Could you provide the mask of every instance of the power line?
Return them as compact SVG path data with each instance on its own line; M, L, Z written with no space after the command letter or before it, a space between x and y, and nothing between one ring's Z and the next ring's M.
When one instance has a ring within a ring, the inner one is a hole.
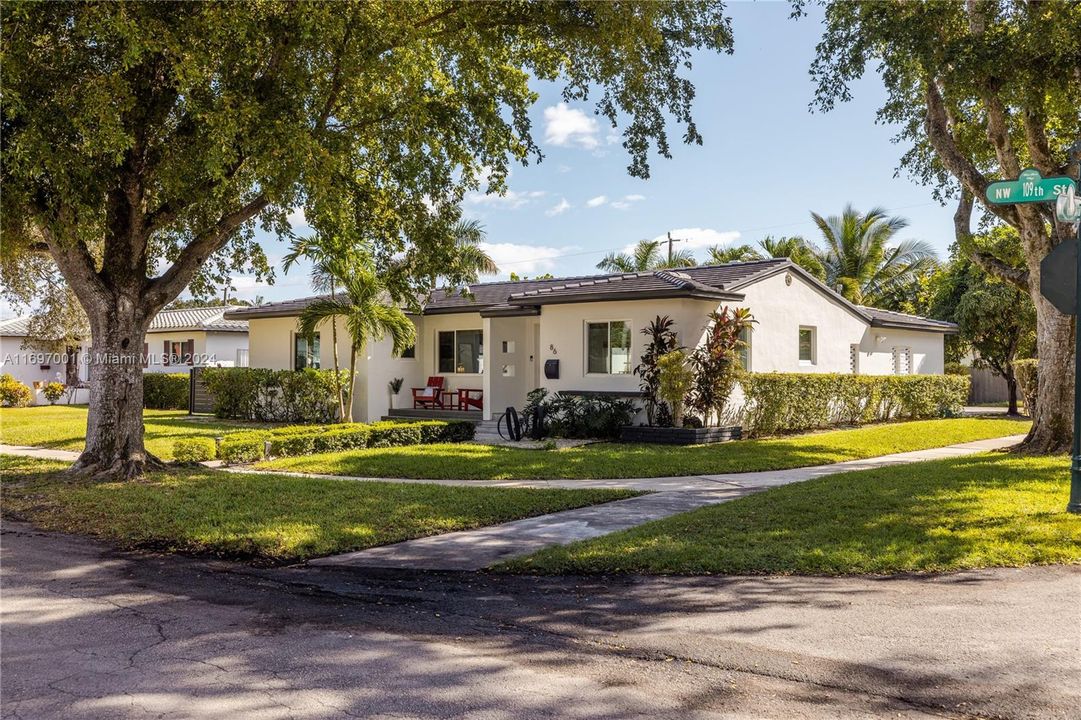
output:
M625 246L602 249L589 250L551 255L535 258L501 263L500 268L513 265L530 264L567 258L580 257L622 251ZM734 230L725 232L738 232L741 236L756 232L793 227L810 226L814 225L814 220L805 220L774 225ZM894 208L892 211L896 211L939 204L933 201ZM671 238L671 232L668 233L669 253L671 253L671 243L684 241L688 238Z

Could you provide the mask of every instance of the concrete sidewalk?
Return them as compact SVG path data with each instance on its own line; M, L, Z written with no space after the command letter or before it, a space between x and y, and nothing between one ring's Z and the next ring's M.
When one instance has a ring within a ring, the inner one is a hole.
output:
M679 478L678 489L671 489L670 478L612 481L562 481L545 483L544 487L626 487L654 491L649 495L516 521L474 530L449 533L308 561L311 566L366 567L441 570L479 570L511 557L528 554L549 546L593 538L706 506L721 503L770 488L838 473L961 456L994 450L1018 443L1022 436L1013 436L827 465L777 471ZM481 481L457 481L449 484L493 484Z

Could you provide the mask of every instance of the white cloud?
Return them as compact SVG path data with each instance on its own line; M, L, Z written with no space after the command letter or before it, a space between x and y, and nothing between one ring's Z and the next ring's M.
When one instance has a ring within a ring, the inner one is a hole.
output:
M579 250L579 248L571 246L565 247L556 247L538 246L509 243L480 243L480 247L491 257L500 270L501 275L508 276L510 272L529 275L546 272L554 268L556 259L565 254Z
M709 228L677 228L670 231L673 238L681 241L674 246L681 249L685 248L696 249L708 247L714 245L726 246L737 241L741 236L740 231L719 231ZM667 242L667 233L656 236L654 240Z
M555 216L563 213L573 206L564 198L561 198L557 204L544 213L549 216Z
M572 167L568 165L564 164L560 164L557 168L560 173L567 173L571 171Z
M545 141L558 146L576 146L591 150L599 146L597 120L587 115L582 111L571 107L564 102L544 109L545 131Z
M623 197L622 199L611 202L611 207L620 210L625 210L630 208L635 203L644 200L646 196L639 194L630 194Z
M594 208L599 207L603 205L607 202L607 196L603 195L599 195L590 199L586 202L586 206L590 208Z
M286 218L294 231L300 230L309 227L303 207L300 207L292 210Z
M546 191L527 191L519 192L508 189L505 194L483 193L468 193L465 199L467 203L475 205L516 209L546 195Z

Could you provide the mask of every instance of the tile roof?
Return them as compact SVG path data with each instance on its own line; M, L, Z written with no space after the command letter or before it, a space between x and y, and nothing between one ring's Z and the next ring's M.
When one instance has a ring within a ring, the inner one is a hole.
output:
M540 305L562 302L581 302L666 297L690 297L742 300L739 290L780 272L791 271L799 274L859 317L872 325L956 333L958 327L951 323L854 305L786 258L760 260L666 270L473 284L466 289L436 289L424 305L424 314L472 312L493 316L537 313ZM235 319L299 315L307 305L322 296L312 296L256 306L231 309L225 317Z
M225 313L243 306L217 306L215 307L187 308L161 311L152 321L147 333L178 331L241 332L248 332L247 320L224 318ZM29 328L29 317L18 317L0 322L0 336L27 336Z
M871 317L873 326L905 328L927 330L934 330L950 334L958 332L959 328L957 324L951 322L936 320L919 316L876 308L863 306L859 306L860 310Z

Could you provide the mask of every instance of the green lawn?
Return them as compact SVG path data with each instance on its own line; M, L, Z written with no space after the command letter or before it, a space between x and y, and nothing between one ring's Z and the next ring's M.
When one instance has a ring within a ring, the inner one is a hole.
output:
M103 483L75 482L57 474L67 464L0 455L0 481L4 515L29 520L42 529L91 535L112 541L123 547L212 554L265 561L282 562L381 545L417 537L483 526L633 496L633 492L618 490L581 490L470 488L417 484L376 483L266 475L236 474L202 469L150 474L139 482Z
M77 451L83 449L86 429L87 411L86 406L66 406L59 405L21 408L0 408L0 444L27 445ZM229 431L251 428L251 424L230 423L202 418L191 418L186 411L144 409L145 445L148 450L164 460L172 460L173 441L182 437L198 436L215 437Z
M373 477L492 479L605 478L651 477L711 474L789 468L838 462L1027 432L1029 421L998 418L965 418L897 423L771 439L689 447L643 445L599 444L563 450L528 450L470 444L433 445L351 451L281 459L262 463L258 467L293 471Z
M1081 562L1081 516L1065 513L1069 490L1069 457L1033 458L996 453L836 475L777 488L724 504L708 507L593 540L550 549L505 564L504 569L540 573L823 574L935 572L984 567Z

